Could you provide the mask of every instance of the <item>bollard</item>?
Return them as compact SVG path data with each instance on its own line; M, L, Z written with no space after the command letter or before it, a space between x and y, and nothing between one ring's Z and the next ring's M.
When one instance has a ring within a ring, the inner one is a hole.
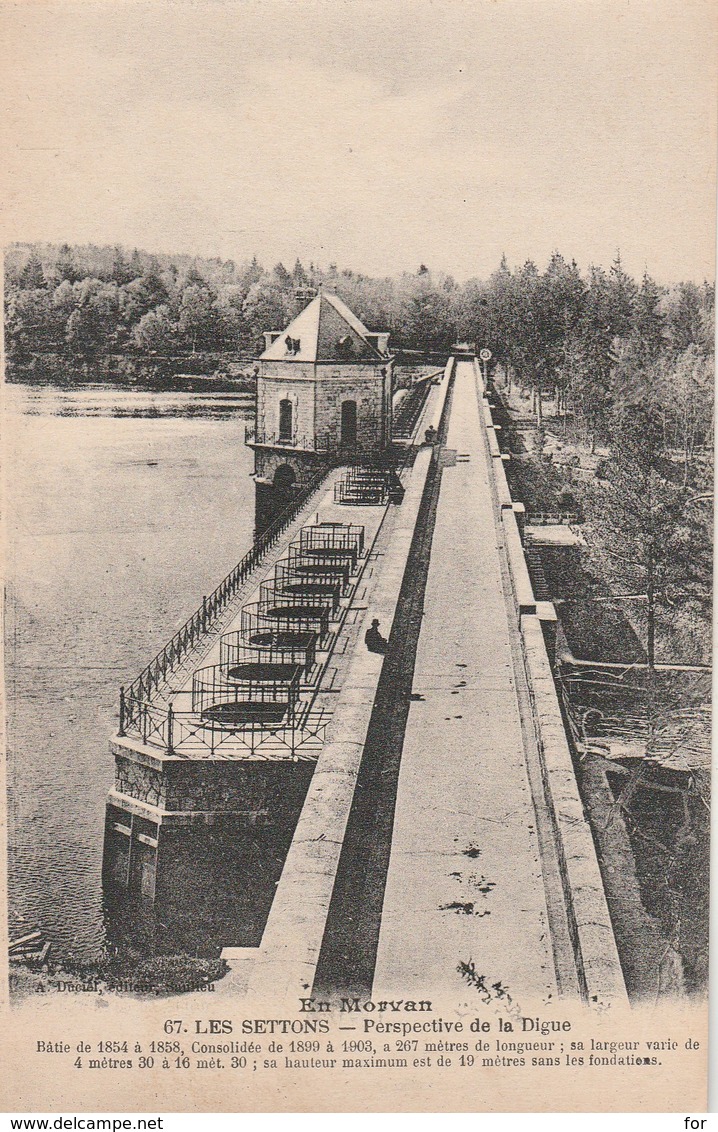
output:
M125 690L123 685L120 689L119 708L119 724L118 735L121 737L125 737L126 733L125 728Z
M168 755L174 754L173 740L174 718L173 706L171 701L168 706L167 717L167 737L166 750Z

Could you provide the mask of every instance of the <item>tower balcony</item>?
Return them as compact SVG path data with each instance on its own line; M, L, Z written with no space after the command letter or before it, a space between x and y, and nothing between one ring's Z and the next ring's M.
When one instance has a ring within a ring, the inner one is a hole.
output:
M341 447L337 441L325 435L312 437L304 436L282 437L277 434L262 434L258 436L256 430L253 426L248 426L245 435L245 444L254 449L268 449L301 453L310 453L324 456L337 454Z
M340 436L327 433L313 436L295 435L290 438L285 438L275 433L257 433L255 426L247 426L245 434L245 444L255 450L285 452L333 458L348 464L356 464L359 459L368 460L377 458L379 450L373 446L368 448L358 443L347 444L341 440Z

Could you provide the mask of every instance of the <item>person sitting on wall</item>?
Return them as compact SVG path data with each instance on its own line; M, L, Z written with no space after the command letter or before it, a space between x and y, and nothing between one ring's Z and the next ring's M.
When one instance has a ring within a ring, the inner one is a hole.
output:
M404 498L405 490L395 469L391 468L387 474L387 485L389 502L393 504L401 504Z
M365 633L365 641L368 651L380 654L385 654L387 650L388 642L379 631L379 619L373 619L371 626Z
M425 431L425 444L433 445L437 441L438 437L438 433L432 424Z

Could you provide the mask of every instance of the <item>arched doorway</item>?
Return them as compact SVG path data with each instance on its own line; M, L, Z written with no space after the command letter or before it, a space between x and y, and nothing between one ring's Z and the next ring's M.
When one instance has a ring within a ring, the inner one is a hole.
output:
M282 399L279 403L279 423L278 440L281 442L291 442L293 435L293 405L291 400L287 399Z
M350 400L342 402L341 411L341 446L355 448L357 443L357 405L356 401Z
M289 464L282 464L276 470L273 479L274 489L279 493L286 496L290 496L293 490L296 480L295 472Z

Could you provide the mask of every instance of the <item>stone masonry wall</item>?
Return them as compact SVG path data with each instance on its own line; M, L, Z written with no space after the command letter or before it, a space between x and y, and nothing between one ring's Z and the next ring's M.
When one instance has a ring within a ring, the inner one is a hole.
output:
M314 768L312 762L220 761L167 759L161 769L150 767L125 755L116 755L116 789L119 793L169 812L221 812L263 815L270 820L306 788Z
M357 403L357 438L359 451L371 452L382 447L383 384L379 371L365 375L345 376L323 381L317 386L316 429L318 437L329 435L338 443L341 435L341 406L344 401L351 400Z
M307 456L291 451L256 449L255 454L255 472L260 480L273 481L275 473L280 466L288 465L294 470L296 487L301 488L307 484L321 464L317 457Z
M261 379L258 383L257 404L257 437L261 439L279 436L279 405L281 400L288 399L293 403L293 438L312 438L314 433L314 386L312 381L290 380L282 377Z

